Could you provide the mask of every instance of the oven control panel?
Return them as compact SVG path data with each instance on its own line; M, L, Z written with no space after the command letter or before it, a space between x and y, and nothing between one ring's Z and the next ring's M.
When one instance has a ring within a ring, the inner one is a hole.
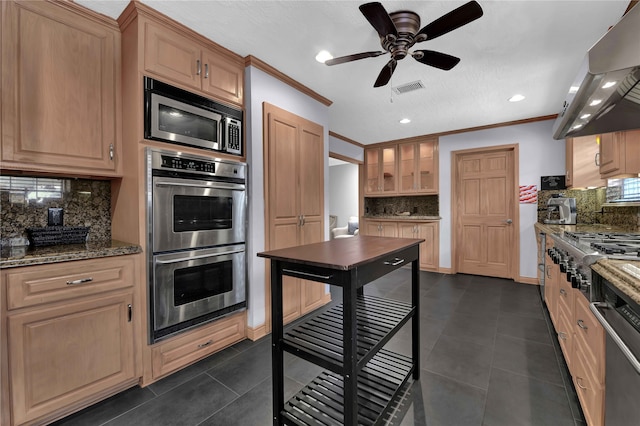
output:
M213 157L205 157L182 152L147 148L148 171L154 176L192 177L198 179L226 180L228 182L246 184L247 167L246 163Z
M216 162L211 162L166 155L161 155L161 167L176 170L215 173L216 169Z

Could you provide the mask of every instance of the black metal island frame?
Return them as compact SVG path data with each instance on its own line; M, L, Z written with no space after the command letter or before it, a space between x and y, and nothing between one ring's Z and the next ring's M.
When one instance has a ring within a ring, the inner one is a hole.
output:
M419 244L425 240L366 236L362 236L263 252L257 255L271 260L273 425L378 425L383 423L385 415L409 378L419 380ZM283 279L285 275L342 287L343 302L285 329L282 322L283 308ZM364 294L363 286L409 263L411 264L411 303L402 302ZM284 350L326 369L289 401L284 402ZM412 356L408 357L382 348L395 333L412 319Z

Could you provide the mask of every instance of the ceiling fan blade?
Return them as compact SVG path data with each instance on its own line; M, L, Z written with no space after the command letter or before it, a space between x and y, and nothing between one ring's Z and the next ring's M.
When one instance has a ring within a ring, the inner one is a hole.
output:
M389 82L398 62L394 59L391 59L383 68L380 73L375 83L374 82L374 87L380 87L385 85Z
M398 33L394 24L389 15L381 3L377 2L362 4L359 8L361 12L378 33L380 37L384 37L390 34L392 34L397 37Z
M412 53L412 55L416 61L431 66L441 69L446 70L450 70L460 62L460 58L443 53L435 51L427 50L417 50Z
M370 52L364 52L335 58L325 61L325 64L330 66L367 58L379 56L388 52L384 51L372 51Z
M480 5L475 1L471 1L442 16L424 27L415 35L417 37L422 34L427 36L426 40L431 40L469 23L483 16L483 11Z

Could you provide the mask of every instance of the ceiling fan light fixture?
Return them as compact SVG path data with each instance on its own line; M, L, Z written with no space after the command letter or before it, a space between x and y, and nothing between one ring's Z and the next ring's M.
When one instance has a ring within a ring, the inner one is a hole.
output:
M325 50L321 50L315 57L316 61L321 62L319 63L324 63L328 60L333 59L333 57L330 52L329 52Z
M525 99L525 96L524 96L520 94L516 94L514 95L507 100L510 102L519 102Z

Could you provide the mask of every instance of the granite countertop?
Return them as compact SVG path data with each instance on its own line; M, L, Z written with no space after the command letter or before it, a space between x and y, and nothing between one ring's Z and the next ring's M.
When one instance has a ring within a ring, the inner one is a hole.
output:
M63 262L67 261L98 258L139 253L143 250L139 245L114 240L103 242L89 242L85 244L74 244L37 247L32 248L28 246L18 246L3 248L0 252L0 269L15 267Z
M400 221L404 220L411 221L428 221L441 220L441 216L433 216L415 215L411 214L409 215L387 214L365 214L362 219L379 220L387 220Z
M566 231L583 232L640 232L640 228L626 228L617 226L602 224L583 224L569 225L547 224L536 222L533 227L538 231L550 234L560 234Z
M640 304L640 261L630 260L606 259L602 259L591 266L592 269L627 295L636 302Z

